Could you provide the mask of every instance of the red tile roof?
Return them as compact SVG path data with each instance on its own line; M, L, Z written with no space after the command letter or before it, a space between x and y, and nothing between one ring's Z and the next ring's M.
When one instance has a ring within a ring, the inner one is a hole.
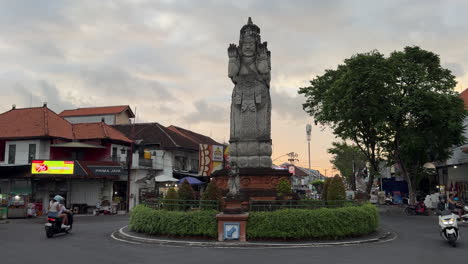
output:
M46 107L34 107L36 108L13 109L1 114L0 115L0 138L10 139L23 138L50 137L54 137L68 139L73 139L72 126L69 122L60 117L55 113Z
M162 149L175 148L183 148L198 151L200 143L209 144L214 144L221 145L210 138L188 130L173 126L165 127L158 123L141 123L139 124L113 125L113 127L117 129L133 140L142 140L141 144L159 144Z
M79 139L77 140L94 139L108 139L131 143L132 141L119 131L104 123L88 123L72 124L55 113L46 107L34 107L36 108L13 109L4 113L0 114L0 139L19 139L44 137L61 138L70 140Z
M128 105L122 105L120 106L109 106L101 107L79 108L70 110L66 110L62 111L59 115L62 117L85 116L104 115L119 114L127 110L130 117L131 118L135 117L135 116L131 109Z
M109 139L121 141L131 143L132 141L118 130L102 122L98 123L81 123L73 125L73 130L75 139L81 140L90 139Z
M461 92L459 96L463 99L464 103L466 109L468 109L468 88L466 89L462 92Z
M197 144L203 144L222 145L211 138L186 129L171 125L172 126L167 127L168 129L181 135L186 137Z

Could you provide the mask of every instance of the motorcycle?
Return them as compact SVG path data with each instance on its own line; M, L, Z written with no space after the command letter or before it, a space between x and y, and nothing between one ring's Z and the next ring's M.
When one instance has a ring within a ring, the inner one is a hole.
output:
M457 221L458 216L454 214L450 211L444 211L440 213L439 214L439 218L438 216L439 222L440 234L451 246L456 247L456 242L459 238L459 231Z
M408 215L424 215L428 216L429 214L428 210L424 203L425 202L419 201L414 205L410 205L405 209L405 213Z
M72 230L73 222L73 214L71 213L67 213L68 217L68 222L69 226L65 228L62 227L62 219L58 217L47 217L48 222L45 225L46 238L51 238L56 234L63 233L67 233L67 234Z

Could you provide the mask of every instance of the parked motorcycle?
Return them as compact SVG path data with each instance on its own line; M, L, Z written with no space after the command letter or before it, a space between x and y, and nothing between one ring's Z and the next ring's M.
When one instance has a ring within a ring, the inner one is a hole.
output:
M67 228L63 228L62 225L62 219L57 217L47 217L48 223L45 224L45 228L46 236L47 238L51 238L56 234L63 233L67 233L67 234L72 230L73 222L73 215L72 213L68 213L68 224L69 224Z
M448 210L441 212L438 218L439 220L440 234L451 246L456 247L456 242L459 238L459 231L457 221L458 216L454 214L451 211Z
M405 209L405 213L408 215L424 215L428 216L429 214L428 209L422 201L420 201L415 204L416 205L410 205Z

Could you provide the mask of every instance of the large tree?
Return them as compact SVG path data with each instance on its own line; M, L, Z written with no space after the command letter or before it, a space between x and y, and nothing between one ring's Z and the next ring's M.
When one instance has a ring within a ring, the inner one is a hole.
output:
M377 51L355 55L345 61L344 65L339 65L336 70L327 70L325 74L311 81L311 86L299 89L299 93L305 95L307 100L303 107L309 113L321 124L330 125L337 136L345 140L352 139L372 165L372 171L367 190L370 191L374 173L378 171L378 163L384 158L397 163L401 173L408 182L411 202L415 201L416 181L422 172L424 163L431 161L443 161L451 155L451 147L464 143L463 130L463 121L465 114L463 102L454 91L456 84L455 78L448 69L441 67L439 57L434 53L415 47L406 47L404 51L393 52L387 59Z
M363 170L365 167L367 159L362 153L357 146L353 145L349 145L345 142L332 142L333 147L328 149L328 153L334 155L330 161L336 169L340 171L340 173L346 180L351 189L355 191L356 189L356 172Z
M455 78L448 69L444 69L441 65L439 56L431 52L415 47L406 47L403 51L393 52L388 59L388 62L393 78L389 85L390 94L387 105L391 110L388 122L390 130L391 138L386 147L390 159L397 163L401 173L407 181L410 192L410 200L412 204L415 200L417 182L425 174L423 166L426 162L443 161L451 156L451 147L463 144L464 140L463 133L463 121L465 117L464 102L454 90L456 83Z
M306 102L302 105L306 112L313 116L316 123L329 126L333 129L333 133L344 140L352 140L361 151L365 155L371 166L370 174L366 193L370 193L374 177L379 171L379 164L384 158L384 149L382 143L387 141L387 123L389 112L387 105L388 83L391 79L388 63L382 54L377 51L355 55L345 60L343 65L339 65L336 70L326 70L325 74L317 77L310 82L310 86L299 89L299 94L303 94L306 98Z

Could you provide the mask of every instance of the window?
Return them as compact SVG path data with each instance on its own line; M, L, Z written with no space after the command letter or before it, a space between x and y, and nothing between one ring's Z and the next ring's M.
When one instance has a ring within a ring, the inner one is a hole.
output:
M117 153L117 147L113 147L112 150L112 161L116 162L117 160L118 162Z
M28 163L31 163L33 159L34 161L36 158L36 144L29 144L28 159Z
M16 145L14 144L10 145L9 144L8 160L8 164L13 164L15 163L16 149Z

